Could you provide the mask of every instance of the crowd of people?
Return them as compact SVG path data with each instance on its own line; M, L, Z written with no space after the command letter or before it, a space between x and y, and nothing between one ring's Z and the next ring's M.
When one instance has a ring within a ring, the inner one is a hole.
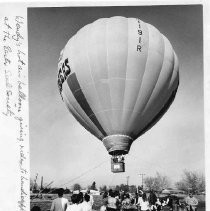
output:
M92 207L94 202L93 200L93 196L91 195L90 194L88 190L88 192L84 194L81 192L80 192L77 194L73 194L71 197L71 202L69 203L67 199L63 197L64 190L62 188L58 190L58 198L53 200L50 211L92 211Z
M185 198L184 203L180 201L180 199L169 194L167 197L161 198L156 196L155 192L151 191L147 193L140 191L136 194L126 193L122 191L114 191L110 189L108 192L104 192L102 198L102 206L100 207L100 211L159 211L163 210L178 211L196 211L198 203L198 201L191 193ZM72 195L70 202L65 198L63 197L64 189L58 189L58 197L53 200L50 211L93 211L92 207L94 202L93 197L89 191L84 194L81 192ZM33 207L31 211L40 211L40 209Z
M159 204L160 201L152 190L149 195L148 197L147 194L141 191L140 192L133 195L129 193L120 192L109 190L109 192L108 193L104 193L103 199L104 203L102 207L101 206L101 211L115 211L119 210L123 211L130 210L140 210L144 211L151 210L161 210Z
M191 211L195 211L198 204L198 201L191 193L182 203L178 197L175 197L169 194L167 197L160 198L156 196L156 195L153 191L149 191L151 192L147 194L145 192L141 191L140 191L134 195L128 193L120 192L109 190L109 192L105 192L103 196L103 204L100 210L101 211L132 211L136 210L141 211L158 211L163 210L180 211L184 210Z

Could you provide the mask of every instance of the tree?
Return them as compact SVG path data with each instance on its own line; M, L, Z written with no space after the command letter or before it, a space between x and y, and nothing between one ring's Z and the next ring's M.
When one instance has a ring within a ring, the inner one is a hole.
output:
M163 191L162 190L167 188L170 187L170 183L171 183L168 177L166 176L164 176L157 172L156 174L157 176L156 177L157 189L159 189L159 191Z
M97 190L96 186L96 182L94 181L90 187L91 190Z
M120 191L120 186L118 185L116 185L115 189L116 191Z
M107 192L108 190L106 185L105 185L101 187L100 188L100 192Z
M34 180L30 178L30 190L32 191L34 187Z
M166 176L164 176L157 172L156 175L157 176L151 177L146 177L144 181L144 186L145 184L146 189L151 190L153 190L159 192L166 188L168 188L170 185L170 181L168 177Z
M129 192L134 193L138 192L137 191L137 189L135 185L130 185L129 188Z
M146 177L144 180L144 184L146 188L146 189L150 190L154 189L154 185L155 181L154 177Z
M30 179L30 190L33 191L37 191L39 188L40 190L40 188L36 182L36 181L31 178Z
M66 187L65 191L64 189L64 194L70 194L70 190Z
M121 184L120 186L120 190L126 192L130 191L129 190L129 187L127 185Z
M81 190L81 188L80 184L77 183L73 185L73 189L74 191L77 190Z
M184 170L183 172L182 179L174 184L179 189L187 192L190 191L193 193L197 193L200 192L205 191L205 179L204 175L198 172L194 171L190 171Z

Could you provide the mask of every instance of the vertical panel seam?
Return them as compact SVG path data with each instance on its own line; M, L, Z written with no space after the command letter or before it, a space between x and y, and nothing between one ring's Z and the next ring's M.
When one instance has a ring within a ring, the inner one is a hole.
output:
M90 75L92 80L92 84L93 84L95 90L96 90L96 86L95 85L93 76L92 71L91 64L90 66L89 51L87 49L87 44L85 44L85 49L88 63ZM97 90L96 92L96 96L98 100L100 108L102 108L99 96L98 95ZM91 35L91 33L90 30L91 31L93 27L93 23L88 29L90 33ZM88 37L87 35L86 37Z
M152 95L155 89L160 77L162 69L163 69L163 65L165 56L165 42L161 33L159 32L163 43L164 45L164 50L162 59L162 63L161 67L159 71L159 74L156 81L152 91L149 98L147 102L142 110L142 117L144 113L148 103L149 102Z
M110 82L109 73L109 69L108 56L108 52L107 37L107 30L108 20L109 20L107 17L105 24L105 38L106 52L106 63L107 69L106 67L107 71L107 76L108 84L110 85L109 82ZM110 108L112 111L112 101L111 96L110 87L109 85L108 87L109 89L110 103L111 108ZM111 128L109 129L113 130L112 120L111 122Z
M96 90L95 85L92 73L91 64L90 66L89 51L87 49L87 42L85 42L85 50L88 63L88 67L89 71L93 84L93 85ZM94 25L92 25L88 27L87 30L88 32L88 30L91 31L91 30L93 26ZM101 131L101 132L104 136L106 132ZM97 117L95 115L94 113L94 115L97 120ZM104 130L102 127L102 126L100 127ZM88 37L87 35L86 38ZM98 94L97 97L98 99ZM99 99L98 100L100 103ZM94 121L93 123L95 124ZM90 118L90 115L89 116Z
M121 122L122 124L122 120L123 114L125 112L124 108L125 104L125 96L126 86L126 82L128 67L128 51L129 37L129 18L127 18L127 52L126 65L125 80L124 89L123 102L122 109ZM123 129L125 128L120 128Z
M148 35L148 43L147 54L145 63L145 67L144 72L142 76L141 84L138 91L138 95L137 95L135 103L133 109L133 111L135 110L136 104L139 97L139 94L142 86L143 80L146 70L148 60L149 48L150 44L149 35L150 32L148 26L146 25L148 24L142 21L145 25L146 29L147 27ZM133 112L132 112L130 116L131 117L132 117L134 112Z

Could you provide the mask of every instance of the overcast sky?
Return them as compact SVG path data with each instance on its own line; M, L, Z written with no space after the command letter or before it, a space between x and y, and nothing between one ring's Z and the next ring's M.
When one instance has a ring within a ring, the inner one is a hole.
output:
M32 8L28 10L29 69L30 129L30 161L32 179L38 172L39 178L43 176L46 183L53 181L55 186L64 184L68 187L77 182L85 187L95 181L98 187L103 184L112 185L126 183L126 176L130 176L129 184L141 185L141 179L138 173L144 173L148 176L154 176L158 172L171 178L172 181L178 181L184 169L204 172L204 123L203 100L203 44L202 7L199 5L189 6L157 6L113 7L98 7L92 8L88 7L50 8ZM70 38L82 27L102 17L120 16L136 17L155 26L170 40L179 59L180 65L180 84L174 102L167 112L155 126L134 142L129 153L126 157L126 172L119 174L111 174L110 158L103 144L83 128L68 111L60 97L57 87L57 64L60 52Z

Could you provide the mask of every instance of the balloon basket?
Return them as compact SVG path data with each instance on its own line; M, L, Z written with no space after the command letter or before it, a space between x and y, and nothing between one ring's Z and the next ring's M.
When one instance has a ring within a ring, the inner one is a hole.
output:
M123 159L119 159L119 157L111 157L111 171L114 173L118 173L125 172L125 168L124 157Z

